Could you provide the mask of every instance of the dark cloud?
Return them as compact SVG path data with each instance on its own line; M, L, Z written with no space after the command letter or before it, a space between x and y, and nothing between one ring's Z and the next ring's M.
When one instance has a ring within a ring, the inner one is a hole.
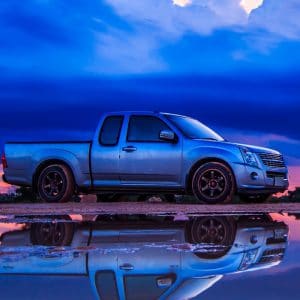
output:
M231 128L241 131L252 131L282 135L292 139L300 140L298 120L300 113L300 104L299 100L300 90L297 74L282 78L258 74L252 79L240 76L230 78L185 76L171 77L154 76L150 77L106 78L81 78L65 80L10 80L12 81L2 80L0 84L0 99L3 108L0 113L0 131L41 128L71 130L77 129L84 130L90 130L96 126L99 116L102 112L114 110L151 110L166 111L191 115L216 128L222 132L222 128Z

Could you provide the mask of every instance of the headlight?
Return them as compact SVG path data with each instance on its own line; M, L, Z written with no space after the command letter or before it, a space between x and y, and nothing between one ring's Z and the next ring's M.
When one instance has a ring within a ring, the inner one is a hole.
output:
M257 162L255 154L248 149L249 148L243 147L241 148L240 149L240 150L244 159L245 163L251 166L258 167L258 162Z
M254 263L258 249L254 249L246 252L245 253L243 257L242 261L239 267L239 270L242 271L247 269Z

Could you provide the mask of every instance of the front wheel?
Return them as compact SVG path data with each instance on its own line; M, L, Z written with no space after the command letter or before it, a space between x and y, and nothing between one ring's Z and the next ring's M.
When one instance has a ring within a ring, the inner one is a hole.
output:
M226 203L231 201L233 197L235 189L235 182L233 174L229 167L221 163L217 162L210 162L202 165L198 168L194 174L192 181L192 190L195 197L200 201L210 204L222 203Z
M38 178L37 183L37 192L40 199L46 202L65 202L69 201L72 197L74 193L74 183L73 176L69 168L63 165L59 164L50 165L43 169Z

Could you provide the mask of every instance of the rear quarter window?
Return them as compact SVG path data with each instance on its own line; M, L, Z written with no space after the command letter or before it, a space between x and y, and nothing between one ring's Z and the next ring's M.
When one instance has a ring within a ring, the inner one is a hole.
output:
M104 121L102 127L100 131L99 139L99 143L106 146L113 146L118 144L120 134L123 122L123 116L108 116Z

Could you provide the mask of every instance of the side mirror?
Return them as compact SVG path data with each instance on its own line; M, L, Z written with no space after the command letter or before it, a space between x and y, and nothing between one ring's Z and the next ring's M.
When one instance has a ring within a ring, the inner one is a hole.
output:
M160 130L159 138L162 140L173 142L176 142L176 136L174 132L169 130L162 130L161 132Z

